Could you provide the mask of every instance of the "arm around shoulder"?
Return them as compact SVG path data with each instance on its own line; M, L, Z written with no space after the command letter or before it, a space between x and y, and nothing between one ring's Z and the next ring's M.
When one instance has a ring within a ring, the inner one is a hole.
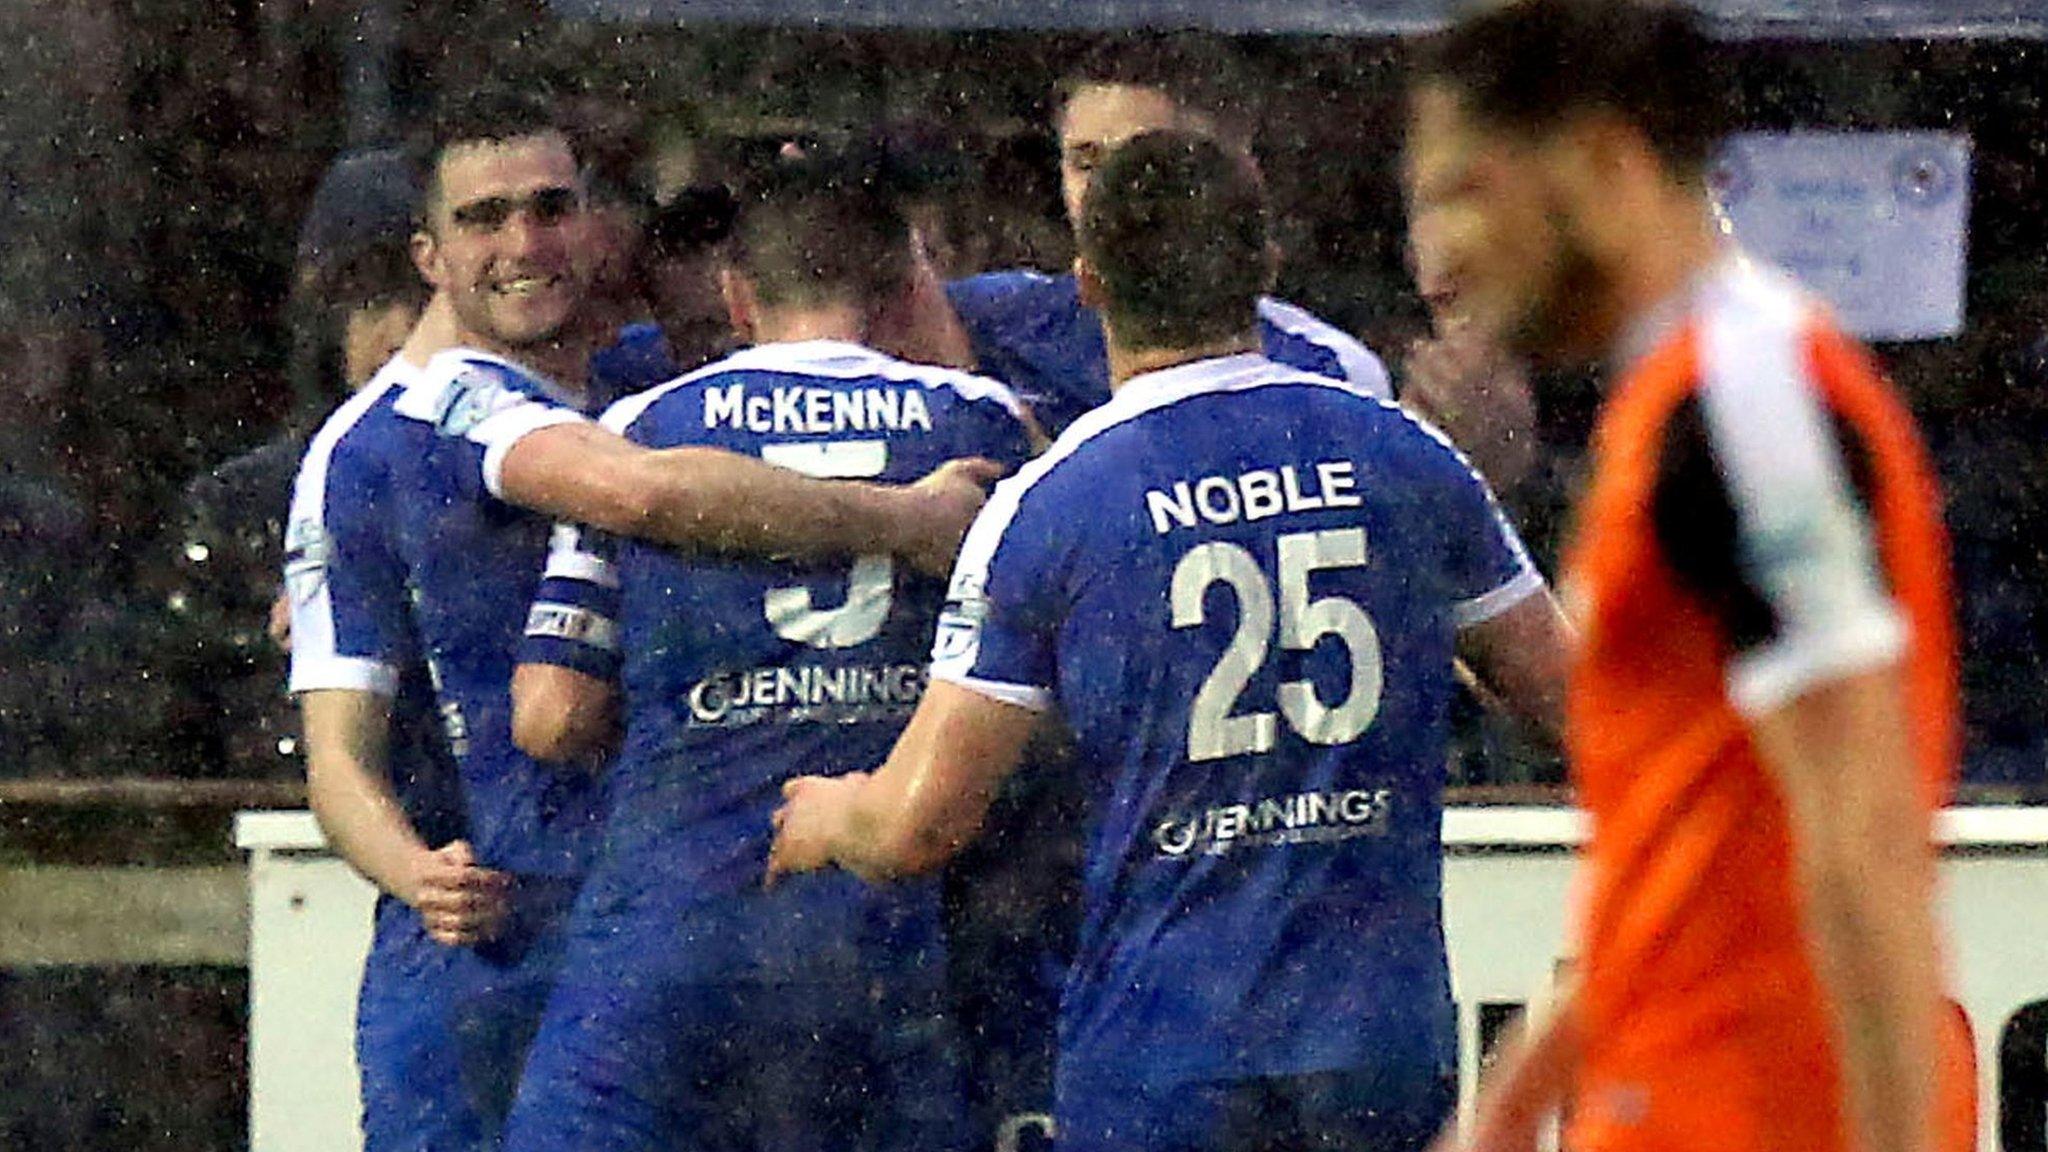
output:
M526 434L506 451L498 478L506 501L564 520L580 522L621 535L677 546L738 554L822 559L878 552L903 556L922 569L942 574L985 495L984 489L1002 470L987 461L953 461L912 486L816 479L749 457L711 448L648 449L590 423L555 424Z

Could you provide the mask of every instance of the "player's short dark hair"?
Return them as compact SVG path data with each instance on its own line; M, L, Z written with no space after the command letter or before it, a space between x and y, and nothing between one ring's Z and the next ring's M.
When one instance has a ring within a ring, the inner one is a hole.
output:
M421 193L419 214L422 222L440 197L439 170L445 154L457 146L482 142L500 142L558 133L570 141L572 151L582 145L575 120L549 88L490 84L445 94L409 148Z
M879 302L907 284L911 266L911 229L894 176L879 150L861 146L816 146L779 156L752 174L741 189L728 252L733 264L747 275L764 305L799 305L838 301Z
M1267 285L1269 229L1263 187L1247 155L1209 137L1178 130L1145 133L1118 147L1092 177L1084 201L1077 235L1080 251L1103 283L1105 318L1123 344L1147 348L1184 348L1225 340L1255 329L1257 298Z
M1576 115L1592 111L1617 113L1639 127L1658 155L1683 174L1696 177L1704 171L1730 125L1728 90L1701 15L1678 0L1516 0L1475 10L1424 44L1417 72L1422 83L1442 83L1454 89L1480 121L1533 136L1546 134Z
M1238 52L1225 38L1208 33L1131 30L1109 35L1093 43L1063 71L1055 90L1055 119L1075 92L1088 86L1115 85L1156 89L1168 95L1180 108L1206 116L1230 139L1249 145L1256 117L1253 86Z

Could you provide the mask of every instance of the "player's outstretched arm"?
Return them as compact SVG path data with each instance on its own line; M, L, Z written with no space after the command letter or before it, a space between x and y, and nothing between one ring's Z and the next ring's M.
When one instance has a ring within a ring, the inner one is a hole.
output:
M768 879L836 864L873 883L928 872L942 865L976 834L1000 783L1016 766L1040 716L1036 711L1001 702L951 683L934 680L884 765L873 773L830 778L801 777L784 784L785 805L775 814L776 840L769 859Z
M616 690L613 682L566 667L541 663L521 663L515 670L512 688L514 741L520 750L539 760L599 768L616 747L619 730Z
M473 944L496 936L509 913L510 878L506 874L478 866L469 846L459 840L436 850L423 843L388 782L387 762L391 701L377 692L349 689L318 689L298 694L307 746L308 800L332 848L375 885L419 911L432 937L447 945Z
M1935 929L1933 856L1907 731L1900 718L1906 714L1898 664L1812 684L1792 700L1749 718L1758 753L1781 785L1792 825L1796 875L1816 969L1835 1012L1854 1144L1872 1152L1919 1152L1931 1148L1940 989Z
M886 551L934 575L946 575L961 538L1003 467L987 460L952 461L913 485L817 480L752 458L710 448L645 449L590 423L554 424L525 434L505 452L498 481L506 501L564 520L580 522L622 535L679 546L750 555L820 559Z
M1529 731L1554 749L1561 744L1564 722L1564 697L1575 633L1554 596L1547 589L1531 595L1500 614L1463 630L1459 637L1459 657L1486 691L1481 695L1490 705L1503 708L1523 723Z

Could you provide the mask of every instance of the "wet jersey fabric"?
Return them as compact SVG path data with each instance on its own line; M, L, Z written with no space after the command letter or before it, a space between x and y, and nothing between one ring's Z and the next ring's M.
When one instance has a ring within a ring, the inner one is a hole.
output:
M1483 483L1445 440L1392 405L1351 386L1251 354L1196 362L1134 378L995 492L964 543L934 648L932 676L1023 708L1056 710L1073 732L1088 814L1083 923L1060 1009L1058 1110L1077 1119L1121 1090L1339 1070L1398 1071L1416 1085L1435 1085L1454 1059L1453 1019L1440 912L1440 815L1454 639L1543 587Z
M1099 318L1081 303L1076 278L1023 270L985 273L948 284L947 295L969 336L977 371L1005 382L1024 400L1048 435L1057 435L1082 414L1108 399L1110 394L1106 350ZM1390 378L1380 359L1356 339L1299 307L1265 296L1258 304L1259 334L1267 357L1307 372L1347 381L1373 395L1392 399Z
M998 1114L1042 1111L1050 1107L1054 1020L1060 980L1071 957L1079 879L1070 863L1081 854L1070 819L1078 790L1069 778L1074 770L1060 749L1036 746L1026 758L1031 770L1011 777L990 812L980 838L948 867L948 923L960 971L958 1000L976 1025L969 1033L975 1089ZM1056 434L1110 396L1104 339L1098 317L1081 304L1074 277L1010 269L962 279L946 286L950 301L968 333L978 372L1000 379L1019 392L1047 433ZM1351 336L1294 305L1264 297L1258 306L1261 343L1268 357L1298 369L1350 382L1377 396L1392 397L1388 373L1377 357Z
M294 611L293 690L348 689L394 696L392 784L421 837L433 847L461 837L475 843L481 863L517 873L514 920L502 939L476 949L449 949L427 940L417 915L393 898L381 898L358 1011L358 1054L363 1073L366 1141L371 1149L491 1148L558 953L558 922L595 837L594 788L527 760L510 747L508 687L525 608L544 556L547 524L498 501L491 491L504 452L528 431L581 417L545 397L542 382L517 366L480 353L456 352L416 368L396 359L328 422L309 449L296 489L287 545L287 580Z
M626 720L623 748L606 777L608 820L602 857L576 910L567 968L536 1045L507 1142L510 1149L698 1147L715 1129L748 1148L854 1147L958 1147L964 1139L955 1047L938 1002L943 958L935 881L871 888L842 872L797 877L764 892L762 882L782 782L797 775L868 770L882 762L924 689L924 661L944 587L881 555L813 565L692 556L563 528L527 625L528 657L619 680ZM612 407L604 423L647 447L715 446L822 477L907 482L958 456L983 455L1015 467L1030 450L1019 404L995 381L899 362L854 344L818 341L757 346ZM775 1097L776 1123L760 1118L762 1091ZM857 1098L839 1091L849 1076L865 1087Z

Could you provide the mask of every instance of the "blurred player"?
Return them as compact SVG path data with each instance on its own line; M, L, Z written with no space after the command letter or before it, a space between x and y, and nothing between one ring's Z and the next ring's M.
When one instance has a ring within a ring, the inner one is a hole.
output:
M1463 20L1427 53L1414 89L1409 164L1413 203L1443 223L1437 244L1474 326L1512 351L1553 363L1608 362L1616 376L1595 436L1596 475L1583 500L1567 586L1583 613L1584 645L1570 688L1568 752L1581 801L1592 811L1576 1000L1498 1072L1470 1145L1527 1149L1543 1112L1571 1085L1569 1146L1581 1152L1664 1149L1827 1152L1971 1148L1967 1040L1944 1014L1933 908L1932 812L1947 793L1956 755L1955 641L1938 495L1911 422L1867 354L1783 276L1751 264L1718 233L1702 179L1729 105L1710 74L1711 45L1688 9L1628 0L1523 0Z
M766 893L759 881L781 783L803 772L874 764L896 737L925 683L922 664L944 589L877 555L834 566L720 560L627 543L612 563L575 528L561 528L533 614L516 696L521 744L542 755L581 755L604 740L615 690L625 696L625 748L609 772L610 812L602 857L576 910L563 977L533 1049L507 1135L507 1149L948 1149L967 1145L955 1053L939 1012L943 957L934 883L874 893L849 877L819 877ZM735 323L756 333L758 345L609 409L605 425L650 448L707 443L825 476L897 479L967 453L1019 464L1031 448L1021 405L996 382L895 360L862 346L868 316L909 283L913 238L898 206L861 166L814 158L786 161L743 207L726 284Z
M460 950L431 955L390 989L393 1038L364 1030L365 1126L371 1149L489 1147L552 972L554 927L592 847L596 801L587 776L534 762L512 747L509 694L515 655L555 514L695 546L834 556L879 546L936 568L979 499L973 468L955 465L915 487L825 483L725 452L650 452L605 432L576 412L587 349L572 335L586 268L579 258L584 194L576 155L551 108L519 95L485 90L451 107L436 128L414 258L435 294L409 345L319 433L300 472L288 538L287 576L294 602L294 684L306 722L310 800L335 848L379 887L419 913L416 930ZM390 701L410 673L429 668L446 738L460 769L464 840L412 820L388 772Z
M873 880L934 868L970 836L1041 714L1054 708L1074 730L1090 802L1084 929L1062 1000L1056 1114L1061 1149L1421 1148L1452 1105L1455 1030L1441 920L1440 837L1446 706L1458 651L1510 705L1553 725L1565 645L1562 618L1481 481L1443 440L1392 405L1339 382L1284 367L1258 353L1257 297L1271 277L1263 203L1248 161L1208 138L1172 132L1143 135L1110 155L1086 194L1077 265L1084 294L1103 314L1116 393L998 490L964 544L933 654L932 685L903 737L878 772L791 782L770 876L837 864Z

